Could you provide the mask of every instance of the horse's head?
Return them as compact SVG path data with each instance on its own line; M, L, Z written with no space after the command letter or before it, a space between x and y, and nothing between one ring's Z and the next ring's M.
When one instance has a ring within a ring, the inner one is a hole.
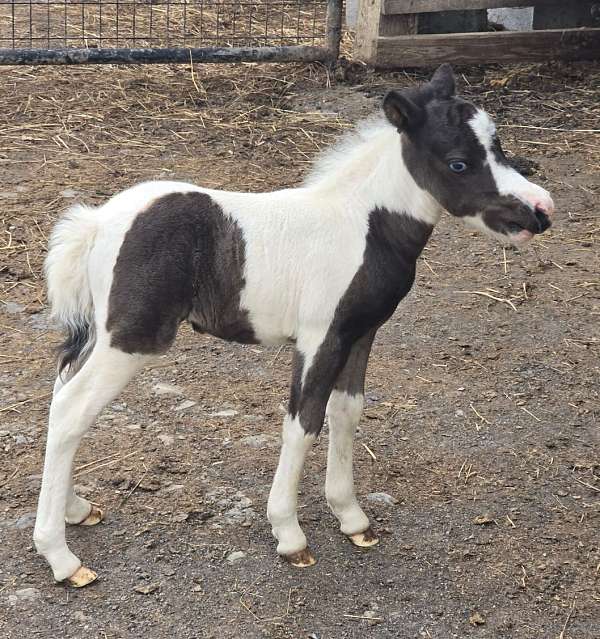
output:
M494 237L520 245L549 228L554 205L549 192L526 179L514 169L504 154L493 122L487 113L455 95L455 81L451 67L445 63L436 71L430 82L419 87L388 93L383 104L384 114L403 136L403 156L408 169L418 185L432 195L449 213L466 221Z

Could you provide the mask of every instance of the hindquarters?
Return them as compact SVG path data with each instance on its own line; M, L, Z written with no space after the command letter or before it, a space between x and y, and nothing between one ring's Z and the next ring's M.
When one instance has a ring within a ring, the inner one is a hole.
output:
M108 302L106 325L111 345L127 353L151 354L163 352L174 342L179 324L188 318L197 330L236 341L253 341L253 332L245 313L239 308L240 293L244 285L244 242L240 229L205 192L170 193L159 198L138 215L125 235L115 264Z

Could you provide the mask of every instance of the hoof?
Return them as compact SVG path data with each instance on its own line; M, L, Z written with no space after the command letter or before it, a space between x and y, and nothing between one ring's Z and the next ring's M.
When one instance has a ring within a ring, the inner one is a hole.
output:
M309 567L314 565L318 562L308 547L298 552L294 553L290 555L285 555L284 558L287 562L294 566L301 568Z
M81 566L76 572L65 580L69 585L76 588L80 588L85 586L93 582L97 579L97 574L93 571L83 566Z
M93 526L97 524L104 519L104 512L100 508L93 504L92 505L91 510L87 517L77 525L86 526Z
M374 532L370 526L365 531L351 535L347 536L354 546L365 548L373 547L379 543L379 539Z

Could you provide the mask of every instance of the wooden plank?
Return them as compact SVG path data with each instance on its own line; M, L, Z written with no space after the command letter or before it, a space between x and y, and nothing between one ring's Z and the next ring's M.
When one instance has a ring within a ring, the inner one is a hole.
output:
M542 61L550 59L580 60L600 58L600 27L591 29L567 29L520 32L492 32L461 34L442 34L388 37L380 37L377 41L375 66L384 68L415 67L433 65L445 62L460 64L479 64L512 61Z
M354 55L359 59L369 63L375 63L377 55L377 43L379 36L382 4L381 6L381 0L359 0L358 16L356 26L356 36L354 48Z
M382 12L386 15L401 14L424 13L444 11L459 11L475 9L526 7L561 4L563 0L383 0L382 5Z
M413 34L417 34L417 15L383 15L381 11L382 0L359 0L358 15L356 27L356 36L354 54L358 59L372 64L377 59L377 45L379 36L393 36Z
M379 35L382 36L392 36L417 34L417 26L418 16L413 14L414 15L381 15Z

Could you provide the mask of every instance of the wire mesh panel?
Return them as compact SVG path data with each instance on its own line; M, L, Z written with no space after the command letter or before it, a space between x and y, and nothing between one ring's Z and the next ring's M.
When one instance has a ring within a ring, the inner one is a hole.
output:
M0 0L0 49L119 49L235 47L285 47L303 45L315 47L331 45L331 25L328 19L332 4L341 4L341 0L203 0Z

